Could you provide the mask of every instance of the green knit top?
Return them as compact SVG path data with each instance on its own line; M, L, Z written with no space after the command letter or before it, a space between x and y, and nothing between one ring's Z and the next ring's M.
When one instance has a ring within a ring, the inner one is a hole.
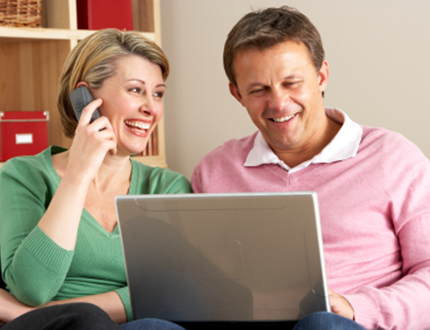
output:
M6 162L0 170L0 237L2 276L12 294L20 301L28 305L37 306L43 305L52 300L59 300L116 291L123 301L129 321L132 316L121 242L118 226L111 232L106 231L84 208L80 221L76 245L73 251L65 250L52 241L37 225L47 208L61 181L52 164L52 155L66 150L54 145L35 156L16 157ZM190 184L184 176L166 169L153 168L132 160L132 173L129 194L167 194L191 192Z

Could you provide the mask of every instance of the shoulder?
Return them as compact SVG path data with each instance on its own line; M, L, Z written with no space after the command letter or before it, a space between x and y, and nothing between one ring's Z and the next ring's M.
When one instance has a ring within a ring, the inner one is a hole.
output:
M224 143L203 157L199 164L196 168L203 167L220 166L222 167L231 166L227 164L238 163L243 164L254 145L254 141L257 134L257 132L241 139L232 139Z
M249 153L253 147L255 138L258 132L241 139L233 139L226 142L206 155L202 159L195 168L192 177L192 185L194 192L202 192L209 191L208 187L214 188L215 183L221 187L225 185L226 181L234 180L235 176L240 174L244 168L243 164L244 164Z
M133 184L137 184L138 193L147 194L158 194L181 193L187 193L191 192L190 184L188 180L181 174L165 168L156 167L152 167L133 160L132 159L133 171L135 171L134 180Z
M16 157L9 160L4 163L0 170L0 177L7 175L11 175L18 178L22 178L38 176L42 175L48 171L48 166L50 162L51 152L52 147L51 147L34 156L26 156Z
M367 150L378 157L383 157L388 160L397 161L401 163L405 163L413 164L419 162L428 161L428 160L419 148L411 141L401 134L396 132L380 128L375 128L362 125L363 135L359 150L363 151Z
M34 156L26 156L13 158L7 161L0 169L0 200L8 200L10 194L24 198L24 196L30 196L48 203L52 197L58 185L59 178L54 176L55 172L52 166L51 155L51 147L39 154Z
M362 168L375 175L374 180L383 184L386 188L387 193L391 195L395 191L399 190L408 191L412 187L412 183L421 181L430 183L430 163L428 159L416 145L401 134L384 129L363 126L363 137L357 155L357 160Z

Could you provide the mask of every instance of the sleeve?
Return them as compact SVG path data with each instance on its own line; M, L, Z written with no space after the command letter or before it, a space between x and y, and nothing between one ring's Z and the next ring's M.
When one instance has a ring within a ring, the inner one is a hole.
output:
M116 290L116 291L120 297L124 305L126 311L128 323L129 322L133 320L133 316L131 307L130 296L128 287L125 287L121 288Z
M399 180L394 180L388 188L392 201L391 210L393 221L393 229L398 237L403 263L402 270L404 276L390 286L379 288L368 286L363 286L353 293L344 295L353 307L356 321L367 329L423 329L430 326L430 315L427 310L430 304L430 166L426 160L407 173L403 173Z
M48 193L47 184L43 179L41 174L30 166L22 164L18 159L4 164L0 172L0 207L1 213L0 232L2 276L10 291L19 301L31 306L39 306L45 304L55 296L62 285L71 263L73 256L73 251L65 250L52 241L37 225L46 210Z
M194 170L192 175L191 182L192 189L194 193L202 193L204 192L202 179L201 174L201 169L200 171L201 164L198 164Z
M191 193L192 191L190 183L184 176L180 175L178 175L168 186L165 192L167 194L174 194L187 193Z
M159 194L184 194L192 192L190 183L184 176L179 173L169 170L170 169L153 168L149 176L142 175L141 182L142 187L140 193Z

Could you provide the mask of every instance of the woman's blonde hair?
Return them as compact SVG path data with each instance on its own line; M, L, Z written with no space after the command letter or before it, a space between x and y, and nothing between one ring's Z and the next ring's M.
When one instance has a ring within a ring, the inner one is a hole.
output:
M68 138L73 138L78 123L69 98L70 93L75 89L78 82L83 81L87 83L91 89L96 89L102 86L104 80L114 75L116 70L116 61L120 56L135 55L143 57L151 62L160 66L162 73L163 80L167 79L169 72L169 63L164 53L158 45L144 37L142 34L132 31L122 31L115 29L105 29L94 33L81 41L73 49L66 59L60 78L59 84L58 105L60 112L63 131Z

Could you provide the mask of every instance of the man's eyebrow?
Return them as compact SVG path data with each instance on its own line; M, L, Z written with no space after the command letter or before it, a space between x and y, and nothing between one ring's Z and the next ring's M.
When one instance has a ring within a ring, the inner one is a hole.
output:
M265 85L262 83L252 83L246 87L249 88L247 89L251 88L263 86Z
M302 78L302 75L301 75L297 73L293 73L289 75L285 77L284 76L284 80L288 80L293 79Z

